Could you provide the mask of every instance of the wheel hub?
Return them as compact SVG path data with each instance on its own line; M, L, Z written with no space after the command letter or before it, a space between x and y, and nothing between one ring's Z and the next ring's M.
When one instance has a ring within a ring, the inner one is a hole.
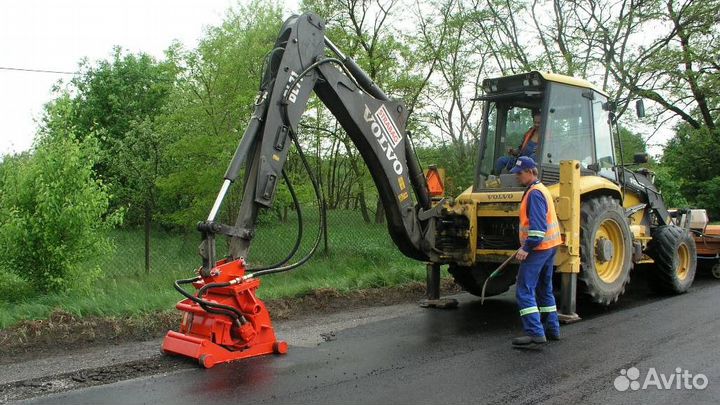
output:
M720 279L720 263L716 263L712 268L712 274L716 279Z
M687 245L681 244L678 249L678 265L676 269L677 275L680 280L685 280L687 277L689 272L691 259L689 251Z
M623 274L625 257L626 253L623 247L624 242L623 233L620 224L612 218L608 218L601 222L595 233L594 244L594 263L597 274L602 281L606 283L614 283Z
M596 248L596 256L598 261L602 263L608 262L613 259L614 253L614 249L613 244L611 241L604 238L597 239Z

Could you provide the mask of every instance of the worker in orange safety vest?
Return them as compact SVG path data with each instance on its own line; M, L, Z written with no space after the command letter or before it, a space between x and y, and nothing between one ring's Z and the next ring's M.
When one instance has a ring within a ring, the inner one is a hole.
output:
M514 338L511 343L515 347L528 347L541 345L550 340L559 340L560 336L559 323L552 285L553 270L556 248L561 242L560 230L555 211L553 200L547 188L539 181L536 163L530 157L520 156L510 172L516 175L521 184L527 187L522 199L519 216L520 220L519 231L520 247L515 255L520 264L516 286L516 295L525 336Z

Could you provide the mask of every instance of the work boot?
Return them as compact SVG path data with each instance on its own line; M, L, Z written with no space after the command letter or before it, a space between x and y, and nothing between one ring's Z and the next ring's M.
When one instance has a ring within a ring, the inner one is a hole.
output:
M512 339L512 345L518 347L530 347L540 345L547 343L545 336L523 336L517 337Z
M561 340L560 335L558 334L550 334L546 333L546 339L550 341L557 341Z

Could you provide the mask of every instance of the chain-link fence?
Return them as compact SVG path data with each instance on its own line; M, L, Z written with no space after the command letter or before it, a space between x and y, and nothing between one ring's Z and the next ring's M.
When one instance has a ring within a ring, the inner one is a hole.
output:
M362 261L380 266L385 259L396 263L407 260L398 250L388 234L385 213L378 201L378 194L372 179L359 154L349 142L336 139L332 145L321 145L312 153L312 144L307 151L310 169L322 192L324 202L320 202L316 195L312 180L297 155L292 152L284 168L292 184L298 208L286 181L279 182L272 207L260 210L248 258L250 266L268 266L279 262L286 258L296 244L297 238L301 238L299 249L289 263L302 259L318 244L314 252L317 260L333 260L339 267ZM154 228L151 246L151 268L178 267L197 268L201 262L197 252L201 237L198 232L164 232ZM120 256L133 268L144 269L144 246L142 230L117 230L114 235ZM216 220L229 225L234 224L236 215L240 210L242 187L239 181L230 191ZM217 241L218 257L223 257L228 252L228 243L218 236ZM193 204L197 210L192 216L197 220L202 219L202 207L209 204L205 202ZM177 229L180 224L174 222L171 229ZM326 220L321 226L321 216ZM183 222L191 222L188 217ZM159 223L156 228L164 225Z
M248 260L252 266L263 266L276 263L287 257L295 244L297 238L301 237L299 249L289 263L296 261L307 255L316 244L315 257L321 259L326 258L337 261L338 265L356 259L381 261L383 257L398 260L401 255L390 238L384 216L369 209L364 214L360 209L343 208L319 210L317 201L302 202L300 215L294 208L267 210L260 215L252 242ZM175 273L179 271L197 268L202 263L197 251L201 240L199 232L170 232L159 229L152 229L150 245L150 255L151 271L168 271ZM137 272L145 272L145 237L142 229L117 229L110 235L115 247L114 260L98 262L106 271ZM229 241L218 237L217 242L218 258L227 253ZM320 214L325 215L325 226L321 227ZM300 216L302 225L297 221ZM302 226L302 233L297 232Z

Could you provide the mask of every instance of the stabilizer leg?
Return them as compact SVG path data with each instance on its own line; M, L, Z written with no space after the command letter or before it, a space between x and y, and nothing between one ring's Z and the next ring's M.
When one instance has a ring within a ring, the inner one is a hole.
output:
M577 314L576 309L577 273L561 273L560 304L558 314L559 321L565 324L572 323L582 320Z
M426 298L420 301L419 305L424 308L438 308L443 309L456 308L458 305L458 300L451 298L440 298L440 265L436 263L427 263L426 268Z

